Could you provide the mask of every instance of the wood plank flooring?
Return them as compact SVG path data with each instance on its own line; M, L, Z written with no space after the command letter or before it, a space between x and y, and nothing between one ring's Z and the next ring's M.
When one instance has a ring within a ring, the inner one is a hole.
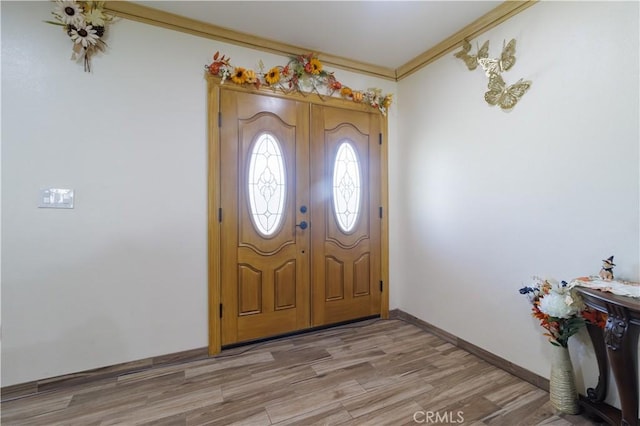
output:
M559 416L554 414L546 392L509 374L417 327L399 320L371 320L228 350L213 358L146 369L117 377L65 388L41 394L2 402L1 425L274 425L405 425L428 424L503 425L588 425L597 424L582 416Z

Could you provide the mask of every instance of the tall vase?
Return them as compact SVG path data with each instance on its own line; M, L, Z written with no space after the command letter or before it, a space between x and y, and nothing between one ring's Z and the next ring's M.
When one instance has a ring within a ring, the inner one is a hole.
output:
M568 348L560 346L553 346L550 382L550 400L552 407L561 413L568 414L579 414L578 396L575 381L574 372Z

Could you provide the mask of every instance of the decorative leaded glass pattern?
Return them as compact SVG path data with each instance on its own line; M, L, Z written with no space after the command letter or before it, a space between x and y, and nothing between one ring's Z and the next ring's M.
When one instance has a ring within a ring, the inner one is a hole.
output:
M251 215L256 230L264 236L271 236L278 230L283 217L286 198L286 176L285 165L280 145L276 137L268 133L262 133L258 137L252 148L247 180Z
M361 190L360 165L357 154L352 145L349 141L343 141L339 146L334 163L333 184L333 200L334 212L339 226L342 231L347 233L353 230L359 217L360 209Z

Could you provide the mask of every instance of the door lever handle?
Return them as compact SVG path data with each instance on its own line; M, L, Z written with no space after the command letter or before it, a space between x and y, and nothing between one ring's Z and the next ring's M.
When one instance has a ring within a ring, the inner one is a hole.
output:
M298 224L296 224L296 226L301 228L302 230L306 229L309 225L306 221L303 221Z

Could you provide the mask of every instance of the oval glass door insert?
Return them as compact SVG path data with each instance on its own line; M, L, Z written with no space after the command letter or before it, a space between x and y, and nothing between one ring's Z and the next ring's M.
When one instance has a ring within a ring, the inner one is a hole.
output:
M285 165L280 144L274 136L268 133L262 133L257 138L252 150L248 171L248 187L249 201L252 221L257 231L264 236L271 236L278 230L283 219L286 196L286 176Z
M334 162L333 184L333 202L334 212L338 225L343 232L348 233L353 230L358 220L360 212L361 188L360 169L360 165L357 154L350 141L344 141L339 145Z

